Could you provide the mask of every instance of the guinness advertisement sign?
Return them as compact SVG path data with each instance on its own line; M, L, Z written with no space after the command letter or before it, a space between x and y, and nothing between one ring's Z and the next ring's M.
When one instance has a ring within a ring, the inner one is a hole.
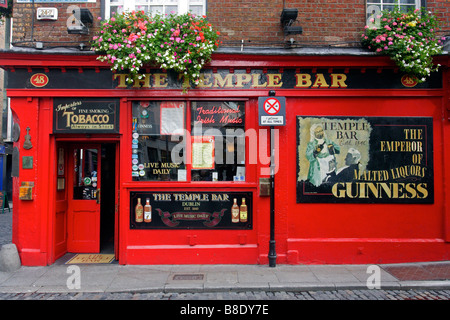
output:
M433 122L432 117L305 117L297 116L297 203L405 203L428 204L434 202L433 158Z
M97 98L55 98L53 112L54 117L53 124L53 133L119 133L119 99Z

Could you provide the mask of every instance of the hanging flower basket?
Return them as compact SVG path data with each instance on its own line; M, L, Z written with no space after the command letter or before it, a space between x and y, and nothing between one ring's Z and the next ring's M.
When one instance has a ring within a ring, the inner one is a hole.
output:
M100 54L97 60L110 62L112 72L128 72L129 76L126 80L128 84L132 84L135 78L143 79L144 75L139 72L144 65L155 65L162 69L173 70L183 76L186 84L189 80L195 85L199 84L200 78L200 71L205 64L210 61L212 53L219 45L219 32L214 31L212 25L206 20L206 16L196 16L190 13L179 15L172 14L147 16L143 11L134 11L116 14L108 20L102 23L99 33L93 37L92 50Z
M417 9L412 12L407 13L401 12L398 8L392 11L383 11L382 14L371 21L372 26L366 26L365 31L362 35L361 42L363 46L378 53L389 55L392 60L396 63L400 70L412 76L416 77L418 82L424 82L432 71L437 71L439 65L433 65L433 56L442 54L442 40L437 38L436 33L438 26L438 22L436 18L425 11L421 11Z

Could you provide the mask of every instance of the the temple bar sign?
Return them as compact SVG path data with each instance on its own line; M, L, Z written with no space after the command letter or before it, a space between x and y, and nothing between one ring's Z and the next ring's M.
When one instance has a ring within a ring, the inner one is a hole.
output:
M61 99L54 99L54 111L53 133L76 133L80 132L87 133L119 133L119 99L103 99L92 98L88 99L78 98L63 98Z

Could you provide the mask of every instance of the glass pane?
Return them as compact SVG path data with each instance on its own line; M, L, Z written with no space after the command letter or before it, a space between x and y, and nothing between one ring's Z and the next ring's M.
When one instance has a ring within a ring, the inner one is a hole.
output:
M199 5L190 5L189 7L189 11L194 14L198 16L199 15L203 15L203 6Z
M178 13L178 6L171 5L169 6L165 6L165 14L169 14L173 13L174 14Z
M97 199L97 190L98 154L98 149L75 149L73 154L74 160L74 176L73 195L73 199L78 200L88 200Z
M132 118L132 127L133 131L132 138L132 175L133 181L187 181L184 157L184 149L185 143L184 139L185 123L185 102L155 101L137 101L133 103Z
M139 11L143 11L145 13L149 12L148 11L148 6L142 5L137 5L136 7L135 5L135 10Z
M150 5L150 12L153 14L162 14L164 9L163 6L152 5L151 7Z
M119 5L120 6L115 6L111 5L110 8L110 14L111 18L115 13L117 13L121 14L124 10L123 6Z
M191 131L192 139L191 143L192 149L192 168L191 177L192 181L245 181L245 102L237 102L197 101L192 103L191 117L192 125Z
M407 13L411 11L415 10L415 5L401 5L400 8L401 11Z

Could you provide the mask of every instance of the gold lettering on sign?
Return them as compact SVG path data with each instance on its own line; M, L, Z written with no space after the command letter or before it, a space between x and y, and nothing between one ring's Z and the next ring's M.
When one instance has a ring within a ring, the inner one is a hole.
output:
M200 73L200 82L196 88L225 88L223 89L244 88L256 89L263 88L282 88L284 83L282 73L230 73L226 74L222 73ZM347 88L347 75L339 73L324 74L322 73L297 73L295 76L295 84L294 88ZM135 77L131 86L133 88L166 88L170 85L167 73L146 73ZM128 88L126 79L130 76L127 74L113 74L113 81L117 81L116 88ZM180 75L177 80L184 82L182 86L188 86L187 80Z

